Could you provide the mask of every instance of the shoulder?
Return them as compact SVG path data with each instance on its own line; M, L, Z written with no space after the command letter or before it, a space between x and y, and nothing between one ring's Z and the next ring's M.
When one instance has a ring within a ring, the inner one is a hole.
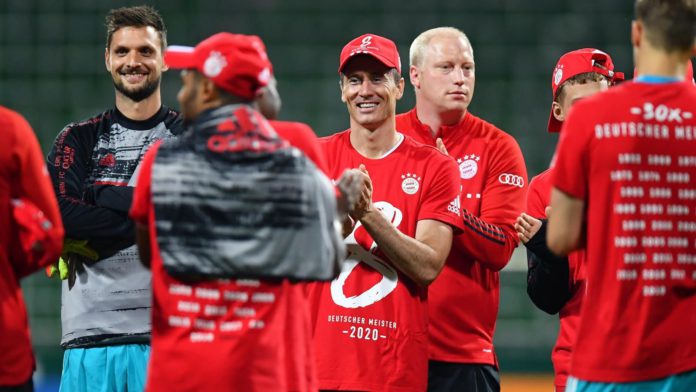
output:
M467 128L470 128L474 130L482 137L499 144L517 146L517 141L509 134L497 126L469 112L467 114L469 123Z
M343 143L347 140L349 140L350 129L338 132L337 132L330 135L319 138L319 143L325 146L334 145L339 143Z
M547 169L539 174L533 177L529 185L529 192L538 191L543 191L550 183L552 176L552 169Z
M413 155L413 159L416 159L420 161L427 161L447 164L447 162L454 163L454 160L449 156L441 152L440 150L433 146L424 144L407 135L404 135L404 147L409 151L409 155Z

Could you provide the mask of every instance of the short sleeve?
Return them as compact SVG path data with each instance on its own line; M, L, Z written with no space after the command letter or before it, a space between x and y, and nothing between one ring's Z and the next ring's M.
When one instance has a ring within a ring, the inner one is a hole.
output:
M437 159L432 159L429 165L432 177L427 183L424 181L428 186L424 193L418 215L418 220L424 220L428 219L441 221L454 227L456 232L463 230L463 222L461 216L460 189L460 178L459 169L454 160L437 152Z
M552 176L552 185L572 197L579 199L584 199L588 189L589 161L589 151L592 134L592 129L588 128L584 119L591 116L584 102L580 102L571 110L567 119L563 124L556 153L557 159Z

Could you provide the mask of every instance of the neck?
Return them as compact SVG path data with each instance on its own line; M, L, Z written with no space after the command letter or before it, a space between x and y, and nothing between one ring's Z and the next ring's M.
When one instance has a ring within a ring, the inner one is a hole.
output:
M644 45L636 52L636 69L638 75L646 75L672 77L683 79L685 76L690 54L678 52L668 53L652 47L648 45Z
M436 108L426 104L423 104L423 100L419 101L417 97L416 102L416 113L419 121L429 127L433 138L437 137L439 133L439 129L443 126L450 126L458 124L463 119L466 114L466 110L453 110L440 112Z
M370 159L377 159L382 157L393 148L399 142L399 136L395 128L395 120L393 116L388 120L373 130L356 123L351 118L351 124L350 141L352 146L363 156Z
M126 117L132 120L140 121L145 120L150 118L158 112L162 105L159 87L151 96L139 102L135 102L118 91L116 91L116 108Z

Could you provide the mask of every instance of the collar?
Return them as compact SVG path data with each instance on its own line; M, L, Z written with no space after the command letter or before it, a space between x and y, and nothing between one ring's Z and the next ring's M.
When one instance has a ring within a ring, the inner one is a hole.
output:
M445 139L452 134L463 128L465 123L466 123L472 118L468 109L462 119L457 123L453 125L444 125L439 128L434 137L429 126L421 122L418 118L416 109L415 107L408 113L413 125L414 123L416 131L426 137L434 143L437 138L441 138Z
M670 83L681 82L683 79L676 77L665 76L651 75L639 75L632 80L637 83L658 84L666 84Z

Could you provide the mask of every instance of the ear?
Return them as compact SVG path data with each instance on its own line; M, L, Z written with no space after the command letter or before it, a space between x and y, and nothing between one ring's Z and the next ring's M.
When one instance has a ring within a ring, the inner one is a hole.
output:
M565 120L566 114L561 106L558 102L554 101L552 103L552 113L555 119L559 121L559 122L563 122Z
M169 68L165 61L164 60L164 56L162 53L162 72L168 71L169 69Z
M399 81L397 85L397 90L396 99L398 100L402 98L404 91L405 84L405 80L402 76Z
M105 66L107 71L110 72L111 72L110 59L110 55L109 48L105 48L104 59L105 57Z
M415 66L411 65L409 69L410 82L416 89L420 88L420 80L419 82L420 73L419 69Z
M207 103L218 99L219 95L216 87L213 82L209 79L205 77L201 77L199 83L199 91L202 102Z
M341 94L341 101L346 104L347 100L344 93L344 88L345 84L343 80L344 77L342 73L338 76L340 77L339 83L339 87Z
M643 27L641 22L636 20L633 20L631 26L631 42L634 48L635 47L639 47L641 43L641 40L643 31Z

